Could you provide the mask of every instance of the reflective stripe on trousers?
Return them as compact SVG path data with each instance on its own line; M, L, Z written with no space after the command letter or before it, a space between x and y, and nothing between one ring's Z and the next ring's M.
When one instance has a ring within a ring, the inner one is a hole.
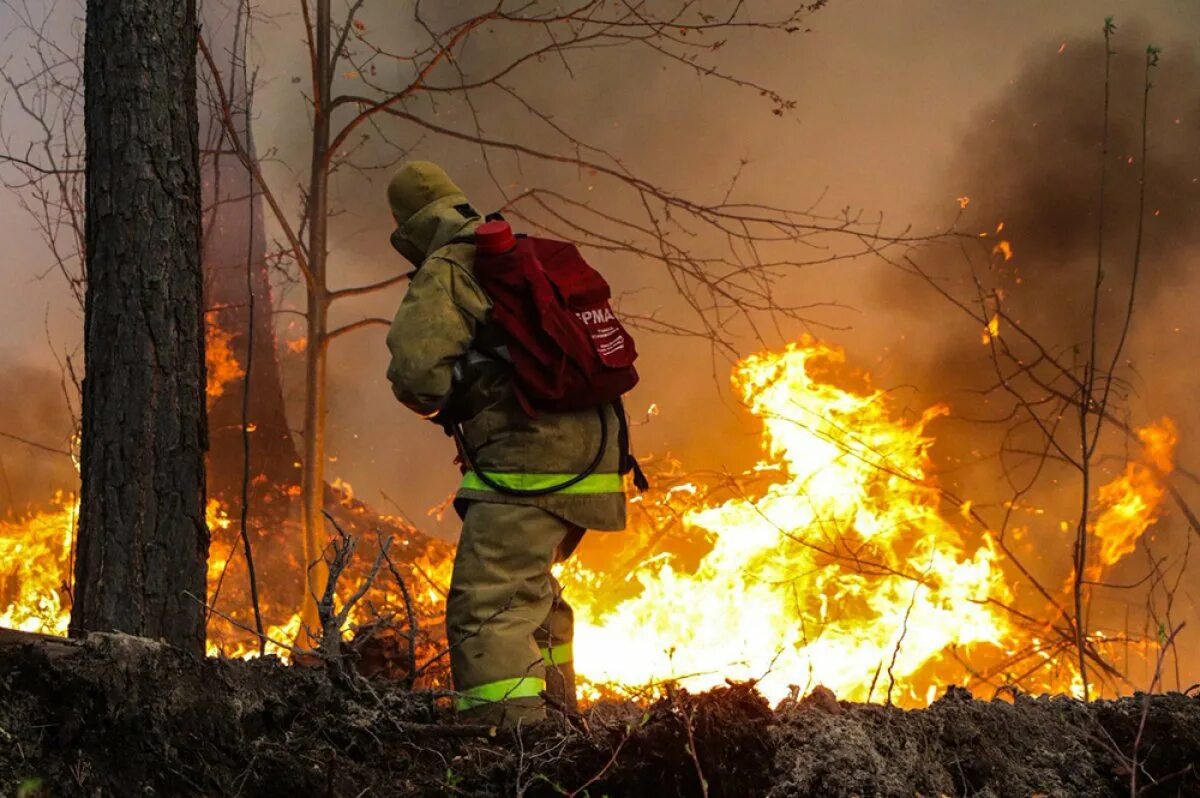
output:
M564 484L578 475L571 474L534 474L484 471L485 476L497 484L507 489L523 491L532 491L543 490ZM618 474L591 474L575 484L555 492L555 495L586 495L619 493L623 492L623 478ZM473 471L469 471L463 478L461 489L488 492L496 492L488 485Z
M552 667L567 664L573 662L573 644L569 642L549 647L544 647L540 648L543 660L546 667Z
M539 677L526 676L496 681L463 690L455 702L455 708L460 711L468 710L482 705L498 703L509 699L538 698L546 688L546 681Z

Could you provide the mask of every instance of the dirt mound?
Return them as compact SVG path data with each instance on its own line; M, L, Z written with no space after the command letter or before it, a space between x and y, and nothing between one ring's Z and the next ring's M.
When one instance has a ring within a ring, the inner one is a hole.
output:
M1075 796L1130 795L1132 756L1146 697L1085 704L1071 699L1017 695L1013 703L975 701L965 689L953 688L926 710L908 711L882 706L846 705L835 717L824 717L805 705L782 709L775 731L777 772L771 796L839 795L886 796ZM1147 795L1200 795L1200 781L1193 765L1200 760L1200 701L1178 694L1152 696L1142 741L1138 745L1139 784Z
M198 661L146 640L97 634L79 646L0 645L0 795L125 796L579 796L862 796L1128 796L1136 772L1138 795L1200 796L1200 699L1177 694L1084 704L1069 699L1016 696L1013 702L978 701L956 687L925 711L840 703L826 690L774 710L749 685L733 685L696 696L676 690L650 707L609 703L594 706L577 728L558 721L512 735L456 726L435 694L405 692L393 685L337 686L320 670L286 667L275 661Z

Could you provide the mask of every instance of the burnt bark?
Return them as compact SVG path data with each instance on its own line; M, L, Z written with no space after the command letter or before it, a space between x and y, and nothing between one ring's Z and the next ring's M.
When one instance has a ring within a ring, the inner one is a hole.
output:
M203 608L194 597L204 597L208 540L204 459L207 443L196 77L197 22L195 2L162 3L157 0L88 0L86 21L85 76L87 294L85 300L85 376L83 388L81 509L72 632L117 630L163 640L188 651L204 652Z
M248 468L255 479L251 487L253 514L260 526L276 525L288 515L286 486L300 484L299 456L288 423L279 362L269 272L262 195L253 190L253 177L235 154L222 125L218 98L210 97L199 106L200 129L213 155L202 160L202 208L206 208L203 253L208 321L230 335L230 348L247 375L224 386L221 395L209 398L210 445L208 479L209 493L225 502L232 517L240 512L244 458L241 434L244 393L249 389L249 422L254 430ZM248 22L232 0L205 0L200 12L204 31L222 73L238 134L252 157L256 157L253 133L248 127L246 111L254 88L247 83L245 66Z

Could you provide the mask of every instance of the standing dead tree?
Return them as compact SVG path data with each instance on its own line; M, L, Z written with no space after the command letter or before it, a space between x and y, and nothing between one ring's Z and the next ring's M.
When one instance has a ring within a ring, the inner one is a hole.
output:
M287 515L287 503L279 500L289 486L298 484L297 449L288 423L278 351L270 278L271 261L263 204L254 182L225 138L224 108L217 107L206 84L207 68L201 76L199 115L201 128L206 306L210 335L219 338L229 355L225 365L241 378L226 379L209 398L212 445L210 456L210 490L235 514L247 502L252 503L254 521L263 528L278 525ZM256 72L246 60L259 10L248 0L203 0L200 6L201 25L227 88L232 119L252 156L259 157L252 131ZM253 446L248 450L243 439L248 428L253 430ZM245 470L249 470L253 482L246 491Z
M323 515L335 528L337 535L330 543L329 557L322 556L321 561L328 566L328 577L325 589L317 605L320 630L308 630L309 636L320 640L317 651L330 670L331 676L337 681L344 682L346 678L342 647L342 635L354 606L363 599L387 559L392 540L388 538L380 542L380 550L370 571L354 592L339 607L336 594L339 579L350 564L355 552L358 541L345 532L330 514Z
M84 77L87 86L85 121L87 151L85 342L86 374L83 387L82 492L72 629L77 632L119 630L168 642L201 655L204 649L204 615L187 594L203 592L209 538L206 524L204 455L207 445L200 225L199 145L196 111L195 2L166 5L146 0L115 4L94 0L88 3Z

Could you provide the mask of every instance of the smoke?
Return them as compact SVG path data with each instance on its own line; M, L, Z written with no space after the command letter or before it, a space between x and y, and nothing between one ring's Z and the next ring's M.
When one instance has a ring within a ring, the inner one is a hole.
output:
M914 259L940 287L978 306L973 272L986 292L1000 290L1007 312L1068 363L1087 355L1100 223L1101 150L1104 125L1104 42L1097 36L1040 47L1003 95L974 113L935 195L970 197L957 229L985 235L979 247L940 246L922 252ZM1155 353L1154 371L1129 374L1138 393L1163 386L1156 375L1177 370L1179 355L1152 351L1151 341L1173 331L1166 324L1178 315L1163 313L1194 280L1192 265L1200 242L1200 228L1195 223L1200 205L1200 73L1190 45L1166 43L1159 66L1153 71L1149 110L1144 229L1128 360ZM1110 357L1123 329L1132 280L1138 219L1146 34L1134 28L1117 31L1111 65L1108 156L1105 160L1104 256L1098 329L1099 353ZM940 397L964 403L963 391L987 387L997 380L981 341L982 327L936 295L924 281L898 272L883 277L875 286L875 302L892 310L910 339L903 376ZM1001 241L1009 242L1012 260L990 250Z
M0 502L0 514L7 516L18 515L43 504L54 496L55 491L77 484L78 478L73 462L69 455L74 424L60 375L52 371L36 367L17 365L0 370Z
M446 129L567 156L577 151L558 130L562 129L599 148L580 152L581 157L606 162L601 150L616 153L636 175L696 196L695 183L708 182L703 191L720 197L737 168L737 159L704 136L680 135L679 129L700 128L702 117L715 116L691 69L670 63L646 48L582 48L563 55L534 59L510 72L504 69L520 54L548 44L542 26L498 25L471 38L460 55L429 78L431 84L452 86L503 72L504 80L466 92L417 94L403 109ZM337 287L377 282L409 268L389 247L390 220L382 192L391 168L408 157L442 162L480 210L491 211L530 186L548 186L615 217L641 220L639 198L585 169L494 148L487 150L401 121L381 119L354 139L354 162L364 168L339 170L330 183L336 215L331 221L331 282ZM398 407L383 377L387 356L381 327L335 342L330 367L330 454L339 458L333 470L374 501L382 489L412 511L439 504L458 481L452 448L441 432ZM706 342L650 341L643 347L646 381L629 407L640 416L652 402L672 399L672 407L652 431L673 426L673 445L713 451L709 438L692 434L712 413L713 383L726 385L728 362L721 362L713 378ZM306 104L297 102L307 66L306 53L289 30L286 47L271 47L280 34L263 25L263 47L272 53L257 106L263 115L255 135L282 163L305 164L309 139ZM595 264L609 275L617 292L634 294L652 311L674 318L686 317L687 307L660 265L602 253ZM365 36L397 52L424 45L410 7L373 4L361 16ZM336 326L367 316L390 319L403 293L398 289L336 305L330 322ZM404 86L409 65L383 62L372 80L389 86ZM445 6L423 21L437 29L466 14L465 8ZM364 92L359 75L343 70L336 79L347 92ZM682 375L675 368L684 346L700 366ZM286 384L300 385L296 358L284 364ZM774 120L768 103L760 100L755 119ZM643 454L667 448L642 438L638 444ZM743 448L750 455L757 452L757 437L746 435ZM695 154L682 169L673 161L681 151ZM719 174L693 165L721 160ZM293 178L269 171L281 186ZM656 123L662 116L672 119L670 128ZM707 90L735 94L726 86Z
M1080 375L1089 354L1099 238L1103 226L1103 259L1097 329L1098 363L1106 371L1122 336L1134 278L1139 220L1144 224L1130 333L1117 365L1111 411L1134 428L1170 414L1184 432L1178 460L1184 468L1200 451L1187 435L1200 421L1193 398L1200 385L1190 362L1197 335L1187 297L1196 295L1200 229L1200 69L1191 44L1153 39L1139 26L1124 26L1113 36L1109 88L1108 155L1104 157L1105 48L1102 35L1043 43L1002 94L973 113L935 196L970 197L958 229L981 237L963 246L933 246L913 258L936 286L978 308L978 296L998 292L1007 312L1054 357ZM948 302L926 281L896 269L875 284L875 301L888 308L907 337L888 373L898 382L921 386L914 405L946 402L953 414L931 426L942 483L999 522L1007 514L1012 527L1022 531L1016 551L1050 590L1059 590L1068 571L1080 496L1079 474L1051 453L1049 460L1038 455L1044 432L1026 419L1002 386L984 342L984 327ZM1078 453L1078 410L1069 406L1056 418L1048 393L1008 364L1006 376L1058 431L1067 454ZM1116 476L1139 447L1111 425L1094 464L1092 490ZM1096 590L1091 621L1114 629L1131 601L1136 618L1144 615L1145 585L1132 592ZM1179 514L1170 509L1153 534L1156 557L1167 554L1174 569L1191 534ZM1038 352L1002 323L998 334L1025 356L1022 364L1044 379L1054 371L1038 364ZM1162 45L1161 62L1154 68L1145 125L1149 154L1143 165L1142 146L1147 44ZM1132 583L1145 574L1148 559L1140 552L1127 558L1109 578ZM1009 507L1020 486L1036 477L1035 488ZM1003 240L1011 247L1011 261L992 249ZM1144 212L1139 212L1143 167L1146 174ZM1105 171L1103 217L1100 208L1101 164Z
M955 190L972 198L963 228L990 233L1003 221L1002 238L1010 241L1015 255L1008 272L994 275L1007 281L1014 309L1031 329L1062 344L1073 345L1083 340L1090 315L1098 238L1105 81L1104 42L1097 37L1065 42L1059 53L1047 46L1012 83L1008 93L976 114L950 167ZM1195 219L1200 206L1200 119L1200 70L1188 44L1168 44L1153 73L1147 122L1148 146L1145 229L1138 309L1149 315L1164 289L1178 286L1187 275L1188 255L1200 241ZM1146 35L1135 28L1115 33L1111 63L1108 155L1105 161L1104 264L1102 324L1110 339L1122 314L1112 312L1124 303L1132 274L1139 199Z

